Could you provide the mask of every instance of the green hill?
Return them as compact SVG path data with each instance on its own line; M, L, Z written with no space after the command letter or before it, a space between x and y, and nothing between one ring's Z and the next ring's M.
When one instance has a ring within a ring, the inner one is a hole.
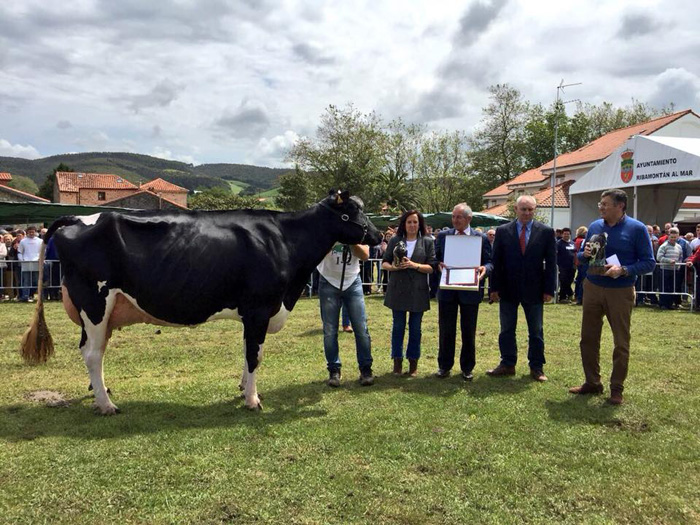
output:
M61 162L78 172L108 173L121 176L134 183L149 181L159 177L190 190L218 187L230 189L229 180L244 182L254 192L267 190L278 186L277 178L288 170L237 164L205 164L197 166L177 161L167 160L140 154L116 152L94 152L90 153L63 154L32 160L10 157L0 157L0 172L8 172L15 175L28 177L40 186Z
M196 173L205 174L210 176L228 180L238 181L246 183L250 186L263 190L267 190L279 185L278 178L283 174L290 170L286 168L271 168L237 164L204 164L193 168Z

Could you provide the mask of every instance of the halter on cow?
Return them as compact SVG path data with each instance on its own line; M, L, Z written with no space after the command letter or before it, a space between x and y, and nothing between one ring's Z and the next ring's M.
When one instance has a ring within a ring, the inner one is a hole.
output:
M141 322L172 326L190 326L221 318L237 319L244 324L244 364L241 385L248 409L261 409L256 387L255 372L262 358L262 348L266 334L279 332L302 293L313 270L337 241L346 244L379 244L381 235L364 214L361 201L345 192L333 191L321 202L302 212L286 213L263 210L240 210L225 212L107 212L85 217L65 216L52 224L45 237L39 266L42 270L46 243L53 237L63 269L63 304L71 320L82 327L80 347L94 389L96 406L102 414L110 415L119 411L110 399L103 380L103 355L113 329ZM53 343L44 319L40 274L37 306L33 321L23 338L21 354L28 363L45 362L53 352Z

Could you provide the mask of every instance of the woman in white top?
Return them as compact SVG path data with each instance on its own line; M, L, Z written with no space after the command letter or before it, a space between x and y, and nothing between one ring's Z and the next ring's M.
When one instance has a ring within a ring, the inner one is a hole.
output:
M394 361L394 374L398 375L402 373L403 357L403 342L406 329L406 313L409 317L408 324L409 335L405 354L409 361L408 376L415 377L417 373L417 366L420 355L421 326L423 313L430 309L430 295L428 275L433 273L437 264L433 239L426 234L425 222L421 213L415 210L409 210L402 215L396 234L389 242L382 261L382 268L389 272L389 280L384 305L391 309L393 313L391 344L391 355ZM394 261L394 251L401 241L405 244L408 252L401 260Z

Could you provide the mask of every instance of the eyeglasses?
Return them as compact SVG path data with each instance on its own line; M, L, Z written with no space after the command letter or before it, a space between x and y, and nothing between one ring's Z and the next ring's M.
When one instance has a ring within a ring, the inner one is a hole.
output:
M598 201L597 206L599 209L604 209L610 207L614 207L615 205L615 203L610 204L603 202L599 202Z

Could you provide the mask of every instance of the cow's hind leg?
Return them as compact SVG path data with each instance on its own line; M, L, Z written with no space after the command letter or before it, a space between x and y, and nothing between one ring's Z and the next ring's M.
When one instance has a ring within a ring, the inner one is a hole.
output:
M112 403L104 384L103 367L104 352L108 338L106 326L94 325L88 321L84 322L82 339L81 340L81 350L89 375L91 383L94 391L96 407L102 415L113 415L119 412L118 407Z
M106 317L100 324L96 325L91 322L85 314L80 314L83 322L82 335L80 345L80 349L89 374L91 384L94 391L96 408L103 415L113 415L119 412L118 407L111 402L106 388L104 383L103 368L103 362L104 354L109 335Z

